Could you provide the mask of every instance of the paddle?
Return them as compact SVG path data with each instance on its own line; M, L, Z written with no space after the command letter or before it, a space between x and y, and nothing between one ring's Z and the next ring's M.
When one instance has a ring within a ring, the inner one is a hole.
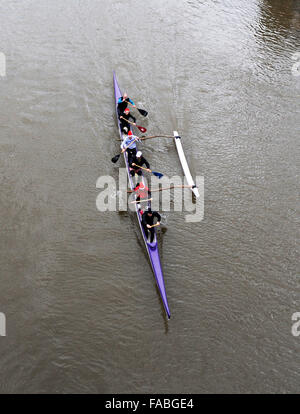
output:
M152 173L155 176L159 178L159 179L163 177L163 174L158 172L153 171L147 168L145 168L134 163L132 163L132 165L147 171Z
M132 201L131 203L133 204L134 203L147 202L153 200L153 198L148 198L150 199L144 199L137 201Z
M114 156L111 160L114 164L115 163L119 160L121 154L125 152L133 143L139 139L137 136L133 141L118 154Z
M153 136L141 136L140 139L143 140L151 139L159 137L174 138L174 136L172 135L155 135ZM116 140L121 141L121 139L119 138Z
M154 192L166 190L176 188L193 188L193 186L189 185L175 185L177 186L172 186L165 188L158 189L152 190L150 191L153 192Z
M147 228L152 228L160 225L162 223L159 222L153 225L147 225Z
M120 116L120 120L122 118L124 120L128 123L132 125L134 125L143 133L144 133L148 130L147 129L132 122L126 119L122 116Z
M155 136L140 137L140 139L145 140L159 137L174 138L174 136L172 135L153 135Z
M194 188L194 186L188 185L175 185L177 186L172 186L164 188L151 190L151 193L154 192L160 191L167 190L174 188ZM127 193L131 193L134 191L132 190L127 190Z
M136 108L142 116L146 117L148 114L148 112L146 110L138 108L130 102L128 102L128 103Z

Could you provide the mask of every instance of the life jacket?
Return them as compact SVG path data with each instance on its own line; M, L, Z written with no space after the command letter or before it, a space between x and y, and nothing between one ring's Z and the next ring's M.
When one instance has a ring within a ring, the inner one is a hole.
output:
M148 196L149 188L147 187L142 183L134 190L136 193L138 197L139 195L141 199L149 197Z

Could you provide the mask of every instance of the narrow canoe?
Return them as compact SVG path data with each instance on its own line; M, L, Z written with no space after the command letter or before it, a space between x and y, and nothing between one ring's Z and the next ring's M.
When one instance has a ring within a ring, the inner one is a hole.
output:
M167 317L170 318L170 313L167 298L164 280L158 247L156 233L155 234L154 241L151 243L148 241L146 236L142 225L140 212L139 212L137 204L135 204L137 218L141 232L149 258L151 265L162 301ZM117 79L115 72L113 72L113 77L116 109L117 119L119 130L120 138L123 139L123 135L120 128L120 124L118 119L117 106L118 99L123 95L119 87ZM127 157L127 153L125 151L124 156L125 163L127 170L128 178L131 190L133 190L134 186L133 179L130 174L128 161ZM151 207L151 201L148 201L148 206ZM142 177L143 181L145 179Z

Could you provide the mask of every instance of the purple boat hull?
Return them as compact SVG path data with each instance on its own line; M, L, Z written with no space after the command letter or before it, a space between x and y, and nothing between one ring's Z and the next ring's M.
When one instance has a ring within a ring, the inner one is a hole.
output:
M139 212L137 204L135 206L138 221L149 258L151 265L156 281L164 307L167 317L170 318L170 313L166 293L164 279L162 269L157 242L156 233L153 243L148 242L147 238L144 231L141 220L141 216ZM115 94L116 114L117 112L117 104L118 100L122 95L121 91L118 84L115 72L113 72L114 90ZM127 170L128 177L131 189L133 189L134 185L133 180L130 174L127 156L126 151L124 154L124 158ZM121 139L123 138L118 119L118 113L117 115L117 120ZM149 201L147 206L151 206L150 201Z

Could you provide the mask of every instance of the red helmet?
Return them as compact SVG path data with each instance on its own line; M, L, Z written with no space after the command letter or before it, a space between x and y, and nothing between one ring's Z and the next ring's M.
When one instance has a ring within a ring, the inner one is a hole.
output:
M127 108L123 111L126 113L130 112L129 108Z
M128 134L128 136L132 136L132 131L129 131Z

